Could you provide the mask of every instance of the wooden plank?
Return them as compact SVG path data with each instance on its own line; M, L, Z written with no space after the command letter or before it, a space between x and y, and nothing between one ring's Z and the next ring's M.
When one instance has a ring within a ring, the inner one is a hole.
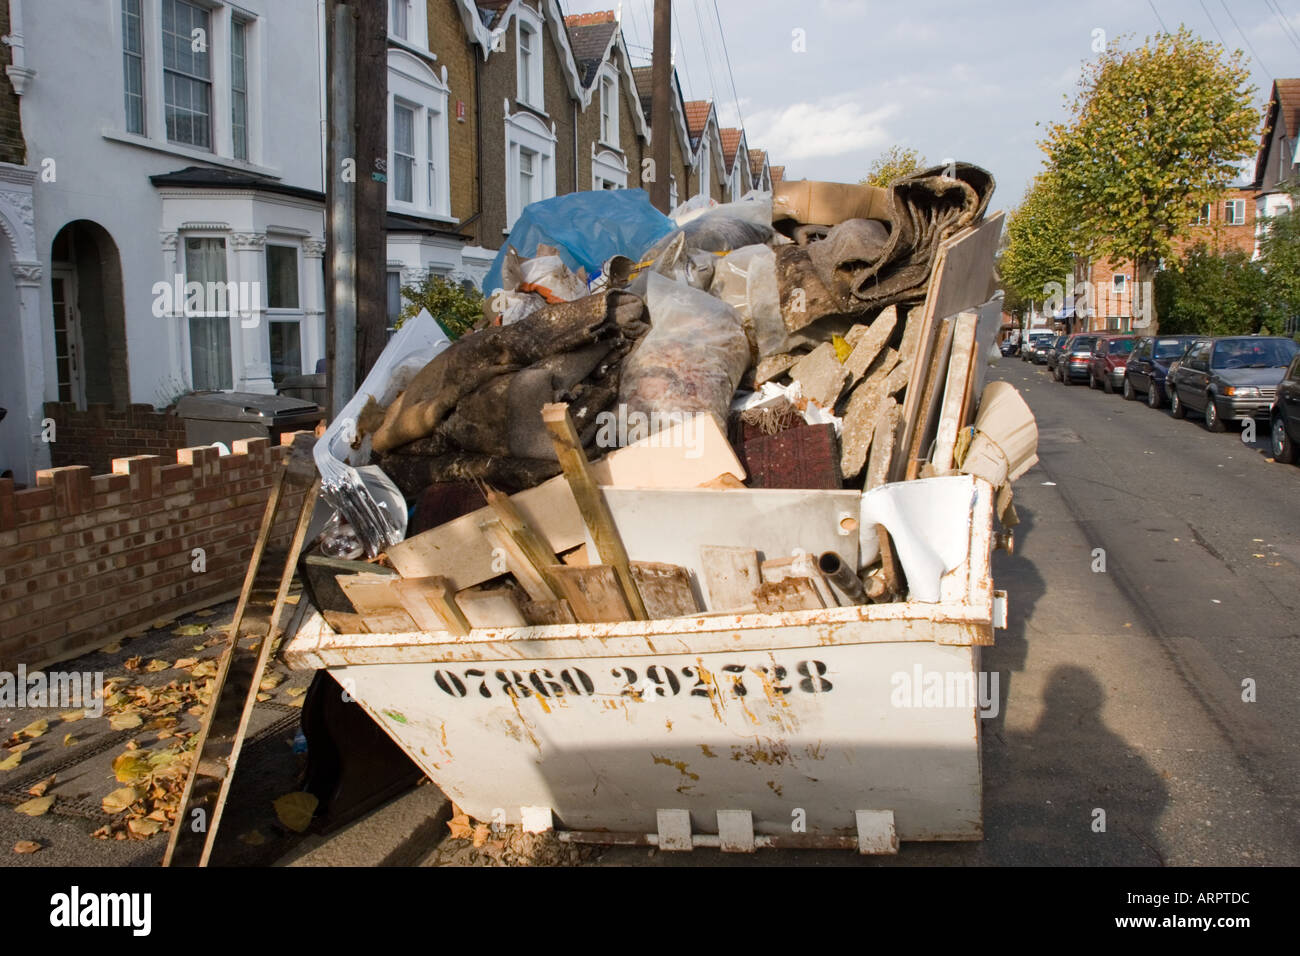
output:
M943 381L949 358L956 316L944 318L939 323L935 346L931 352L929 365L921 389L920 410L914 431L903 433L906 444L896 447L896 453L891 464L891 472L897 465L899 453L903 453L906 464L904 478L911 479L917 477L923 460L927 457L937 428L939 409L943 391ZM911 397L911 382L905 400Z
M904 480L908 469L908 457L922 408L923 393L936 343L936 334L942 318L979 305L987 300L993 277L993 260L1004 217L1004 213L996 212L983 222L943 240L933 263L926 297L916 332L916 355L903 355L904 359L913 358L898 434L897 452L889 470L889 481ZM909 314L909 323L916 317Z
M369 573L359 573L340 577L338 583L358 614L365 620L369 633L379 633L411 631L418 629L415 621L405 609L391 586L393 577Z
M703 545L700 549L704 581L708 595L708 609L713 610L724 610L754 606L754 592L761 582L757 553L754 549L730 546Z
M514 536L509 533L500 519L494 516L481 523L480 528L503 557L507 568L523 588L531 601L552 601L557 598L554 590ZM553 554L546 567L556 562Z
M525 603L522 608L525 617L530 625L552 625L573 623L577 620L567 601L562 599L551 601L530 601Z
M543 421L551 435L558 460L602 563L613 568L627 606L636 620L647 620L646 610L631 575L628 556L605 500L593 477L566 403L547 403L542 410ZM574 605L575 615L579 609Z
M977 313L968 311L958 314L954 325L951 351L936 428L935 450L930 460L935 472L940 475L949 473L953 467L953 454L972 369L971 364L976 348L976 335L979 318Z
M454 599L454 593L448 581L443 577L432 576L420 578L396 579L391 586L399 602L415 622L419 629L429 631L445 630L461 636L469 633L471 626Z
M453 588L458 590L488 581L502 573L494 568L492 546L479 529L481 522L497 514L490 505L405 540L389 548L387 554L392 564L403 577L414 578L432 576L446 577ZM564 476L557 476L537 486L509 497L520 517L545 541L554 554L579 546L585 539L585 525Z
M539 600L555 600L556 586L547 577L547 569L552 565L560 563L549 543L527 520L510 497L490 488L484 487L484 494L489 505L504 528L515 541L524 558L546 583L551 595Z
M631 563L632 574L646 607L647 613L652 620L698 614L700 608L691 586L689 571L682 567L660 562L635 562Z
M471 627L487 627L492 628L525 626L527 622L522 611L517 603L513 592L505 589L478 591L464 591L455 595L455 601Z
M780 581L762 583L755 592L755 600L759 611L767 613L785 611L811 610L825 608L823 603L811 581L805 577L790 577Z
M623 590L615 569L608 565L593 565L585 567L573 567L558 565L551 569L557 580L570 607L577 620L585 623L627 621L631 619L631 613L626 603Z

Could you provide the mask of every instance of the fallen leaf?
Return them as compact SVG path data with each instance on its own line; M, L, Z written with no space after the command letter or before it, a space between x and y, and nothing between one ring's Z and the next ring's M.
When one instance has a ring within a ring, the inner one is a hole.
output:
M64 747L75 745L77 739L70 733L65 735L62 742Z
M24 802L15 807L16 812L33 817L41 816L48 812L55 801L55 797L51 796L45 796Z
M139 714L133 711L127 711L110 716L110 725L113 730L123 730L135 728L142 724L142 720Z
M283 825L295 832L304 832L310 824L313 814L319 802L317 797L309 793L300 791L283 795L274 801L274 807L278 818Z
M14 845L13 852L20 854L30 854L38 852L43 847L40 843L28 840L20 840Z
M111 654L120 651L122 647L121 640L115 641L104 646L100 650L102 652Z
M267 842L265 837L259 831L255 830L250 832L239 835L240 841L251 846L261 846Z
M135 783L143 777L147 777L151 769L148 751L136 751L122 754L115 758L112 764L112 769L118 782L128 784Z
M267 693L258 693L256 700L259 702L264 702L270 700L272 697L272 695Z
M52 775L35 784L26 791L32 796L37 797L44 796L46 791L54 782L57 775Z
M69 723L78 721L82 719L86 716L84 710L75 710L61 713L59 717L62 722Z
M307 688L300 686L288 688L285 693L291 698L300 696L306 692Z
M104 813L115 814L120 813L126 810L135 802L139 795L135 787L127 786L113 791L102 799L101 805Z
M305 696L297 696L290 699L287 706L299 708L302 708L305 702Z
M152 629L160 629L168 627L175 623L175 619L167 619L165 620L161 620L154 622L151 626Z
M189 624L176 628L171 632L175 635L185 637L194 637L204 635L208 629L206 625L200 624Z
M199 663L199 658L183 658L176 661L172 666L173 668L178 669L187 670L193 667ZM201 649L201 647L195 649L197 650Z
M199 617L210 617L215 616L217 612L211 609L202 609L194 612L194 616Z
M284 681L284 675L279 673L268 673L261 681L259 685L259 689L265 691L273 690L277 686Z
M487 841L490 832L487 825L482 822L474 826L472 833L472 845L476 848L482 847Z
M10 754L15 753L23 754L33 746L33 741L28 741L28 742L16 745L8 749Z
M29 724L17 732L20 735L33 739L43 735L48 729L48 721L44 719L39 719Z
M201 662L189 671L190 675L195 678L201 678L215 676L217 672L217 661L213 659L209 659Z
M466 814L460 813L452 817L447 824L449 828L450 836L457 839L467 839L473 834L473 828L469 823L469 819Z
M148 673L155 673L170 669L172 666L169 662L159 659L152 659L144 669Z
M290 595L286 595L285 599L285 603L289 605L298 605L301 595L299 594L292 594Z
M16 768L21 763L22 757L22 751L13 752L6 758L0 761L0 770L8 771Z
M123 665L127 670L134 671L138 671L141 666L141 656L134 656L126 660Z
M157 833L162 829L162 825L159 821L145 817L131 818L128 822L127 826L131 833L137 836L148 837Z

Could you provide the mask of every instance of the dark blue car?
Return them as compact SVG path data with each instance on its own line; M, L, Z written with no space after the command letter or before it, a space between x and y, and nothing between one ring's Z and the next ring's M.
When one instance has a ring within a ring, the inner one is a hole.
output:
M1170 362L1181 357L1197 336L1146 336L1139 340L1127 362L1122 396L1127 400L1134 400L1138 394L1145 394L1148 406L1159 409L1166 401L1165 384Z

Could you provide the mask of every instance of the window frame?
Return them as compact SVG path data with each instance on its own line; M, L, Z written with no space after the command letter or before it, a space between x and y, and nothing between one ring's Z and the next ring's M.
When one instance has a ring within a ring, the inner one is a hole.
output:
M387 152L389 171L387 190L387 205L392 210L418 216L451 220L450 141L448 106L450 91L446 82L446 67L439 75L426 63L406 51L389 48L387 64L388 141ZM397 196L397 107L412 111L412 155L410 200Z
M190 0L160 0L158 30L163 42L163 52L161 66L163 85L164 139L169 144L217 154L217 73L214 60L215 34L213 8ZM178 115L183 111L168 96L168 73L191 84L205 87L207 96L206 114L199 114L192 107L184 110L190 121L192 131L194 116L206 115L206 145L173 137L169 112L174 110ZM207 49L200 53L193 51L191 39L191 56L203 56L207 71L207 76L185 71L178 66L167 67L167 36L182 40L192 37L193 29L204 29ZM189 34L168 33L162 11L170 4L198 12L203 19L197 27L191 19Z
M268 237L263 249L264 266L266 277L266 311L268 315L301 314L303 310L302 299L302 265L303 259L301 245L288 239ZM272 248L289 250L294 255L294 280L295 304L290 306L276 306L271 304L271 252Z
M1113 294L1122 294L1126 291L1128 278L1127 274L1121 273L1112 273L1112 281L1111 286Z
M123 60L123 129L135 135L146 136L149 129L147 87L145 17L143 0L119 0L120 13L121 45ZM136 19L136 34L139 50L128 50L128 17ZM128 102L134 95L139 101L139 128L133 130ZM129 89L129 61L133 58L138 75L139 93L133 94ZM134 4L134 13L128 11L128 4Z
M1225 225L1232 226L1241 226L1246 225L1245 199L1229 199L1224 201Z
M195 389L208 388L225 391L233 390L237 381L235 362L237 353L234 321L237 310L232 309L228 297L224 314L218 315L207 314L206 309L196 315L188 309L188 295L177 306L178 313L184 320L185 355L187 359L190 385ZM230 282L232 251L228 235L223 232L180 232L178 236L178 268L181 272L185 286L192 281L211 281ZM225 319L227 335L225 341L227 363L224 371L229 377L229 385L200 384L196 379L194 365L194 340L192 323L196 318L210 321ZM218 280L206 279L200 280L192 278L188 256L188 245L189 241L204 242L220 242L223 253L223 278Z
M416 207L416 174L419 166L416 136L417 118L422 111L419 106L395 95L391 100L390 120L391 130L390 171L392 175L392 186L390 198L391 202ZM409 153L400 152L398 147L399 111L409 116L410 134ZM397 171L401 166L399 157L410 162L406 181L409 189L409 198L403 198L398 194L399 178Z
M539 12L525 5L520 5L515 18L516 72L516 101L545 114L544 41L543 37L544 21ZM526 32L531 38L528 48L527 63L525 61L523 36Z
M598 79L599 103L599 122L598 139L600 143L616 150L620 149L620 129L621 115L619 107L619 82L617 74L607 66L601 68Z
M511 114L507 108L504 122L506 173L506 203L507 219L503 233L508 234L526 204L521 202L520 189L520 150L527 150L537 155L541 165L534 169L536 190L531 201L538 201L556 196L556 164L557 132L554 122L549 127L535 114L526 109Z

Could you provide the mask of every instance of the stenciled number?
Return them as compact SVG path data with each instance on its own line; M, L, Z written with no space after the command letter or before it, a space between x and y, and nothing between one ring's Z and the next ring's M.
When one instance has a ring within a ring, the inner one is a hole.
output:
M826 666L822 661L812 660L799 662L796 667L797 672L804 676L800 681L800 689L807 693L823 693L832 690L833 684L823 676L828 672Z

